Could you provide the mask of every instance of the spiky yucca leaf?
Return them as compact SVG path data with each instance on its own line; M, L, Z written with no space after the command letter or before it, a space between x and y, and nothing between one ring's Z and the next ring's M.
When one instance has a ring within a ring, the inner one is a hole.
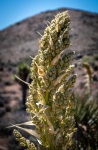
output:
M75 111L75 119L77 126L78 130L77 128L77 136L76 138L78 142L78 145L82 145L80 146L85 149L85 148L90 147L92 149L98 149L98 105L95 100L94 100L90 98L86 95L87 96L80 98L82 97L77 98L76 106ZM78 137L80 138L77 138Z

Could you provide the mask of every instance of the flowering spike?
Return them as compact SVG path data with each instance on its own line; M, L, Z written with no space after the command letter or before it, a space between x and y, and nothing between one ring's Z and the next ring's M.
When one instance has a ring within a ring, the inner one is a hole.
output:
M30 85L29 88L29 94L27 103L28 109L28 111L31 115L31 120L36 126L36 133L41 136L40 137L41 144L47 149L45 150L56 150L60 149L61 150L69 148L71 147L73 142L72 139L73 135L75 131L75 124L74 115L72 110L75 105L74 101L75 99L73 89L72 89L76 79L76 75L71 75L72 70L74 69L74 65L70 65L70 63L74 54L74 52L66 52L66 48L70 45L69 34L69 30L70 18L67 11L60 13L55 16L55 19L52 20L49 26L45 28L44 34L41 38L40 41L40 45L39 54L32 60L31 71L31 76L33 80Z

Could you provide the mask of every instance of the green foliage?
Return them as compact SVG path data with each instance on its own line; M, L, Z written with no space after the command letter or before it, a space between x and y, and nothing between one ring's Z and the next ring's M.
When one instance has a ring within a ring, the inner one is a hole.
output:
M98 54L94 55L94 60L97 61L98 61Z
M82 96L76 98L76 107L74 111L75 111L75 119L77 127L77 134L75 136L76 141L77 139L77 144L79 148L79 149L88 150L88 149L93 150L97 150L98 148L98 106L97 101L93 98L92 91L92 76L93 72L92 68L89 63L84 61L82 65L86 70L86 81L87 87L85 93L84 91L84 96L80 95ZM92 57L93 59L95 58L93 57Z
M85 55L82 60L83 63L86 62L90 64L98 60L98 54L94 54L93 56L89 56Z
M25 81L26 81L27 78L30 74L30 68L28 64L24 62L23 62L19 64L18 65L16 69L16 74L19 76L17 77L21 77L19 78Z
M75 114L75 118L78 130L77 128L77 137L76 137L78 144L78 146L80 146L84 149L88 148L88 147L93 150L94 150L98 149L98 105L95 100L87 95L84 97L78 97L76 103Z
M84 56L82 60L82 62L85 62L90 63L94 62L94 57L92 56Z

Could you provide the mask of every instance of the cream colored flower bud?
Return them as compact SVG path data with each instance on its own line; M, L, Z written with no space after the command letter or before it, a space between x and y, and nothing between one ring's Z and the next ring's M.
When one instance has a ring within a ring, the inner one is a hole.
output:
M74 132L75 124L74 115L72 111L73 108L75 104L74 101L75 99L74 94L72 89L74 85L76 79L76 75L71 75L72 72L74 68L74 65L71 65L71 61L73 57L74 53L74 52L69 51L69 52L65 50L70 44L69 34L69 30L70 18L68 13L67 11L62 13L57 14L46 29L45 28L44 34L41 38L39 42L39 51L37 56L32 60L31 69L31 75L32 81L29 87L29 94L27 104L28 108L27 109L31 116L31 120L36 126L36 133L40 135L40 139L42 146L49 150L56 150L58 149L63 150L63 148L66 144L66 149L67 149L71 146L72 142L72 136ZM16 134L17 139L19 138L21 145L25 145L28 149L29 150L35 150L35 148L33 144L28 141L18 133L16 131L15 135ZM39 145L39 146L41 150L41 145Z

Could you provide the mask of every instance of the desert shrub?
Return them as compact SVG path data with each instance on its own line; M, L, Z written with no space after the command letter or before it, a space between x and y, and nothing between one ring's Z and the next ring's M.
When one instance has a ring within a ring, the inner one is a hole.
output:
M98 54L94 55L95 62L96 61L98 61Z
M79 148L80 149L86 150L87 149L97 150L98 148L98 107L97 98L96 101L92 94L92 86L91 88L92 82L93 72L92 68L88 62L83 62L82 66L86 69L86 87L86 91L84 91L83 95L79 96L77 96L76 101L76 106L74 110L76 125L77 129L77 133L75 134L75 138L77 142L77 145Z
M90 63L94 62L94 57L92 56L85 56L82 58L82 62L85 62Z
M93 98L89 98L88 94L83 97L77 97L76 103L75 114L75 118L77 130L77 132L75 136L75 139L77 140L77 144L79 148L80 147L85 150L89 148L93 150L97 150L98 148L98 105L94 99Z
M85 55L82 59L82 62L86 62L90 64L95 63L93 62L98 61L98 54L94 54L93 56L89 56Z

